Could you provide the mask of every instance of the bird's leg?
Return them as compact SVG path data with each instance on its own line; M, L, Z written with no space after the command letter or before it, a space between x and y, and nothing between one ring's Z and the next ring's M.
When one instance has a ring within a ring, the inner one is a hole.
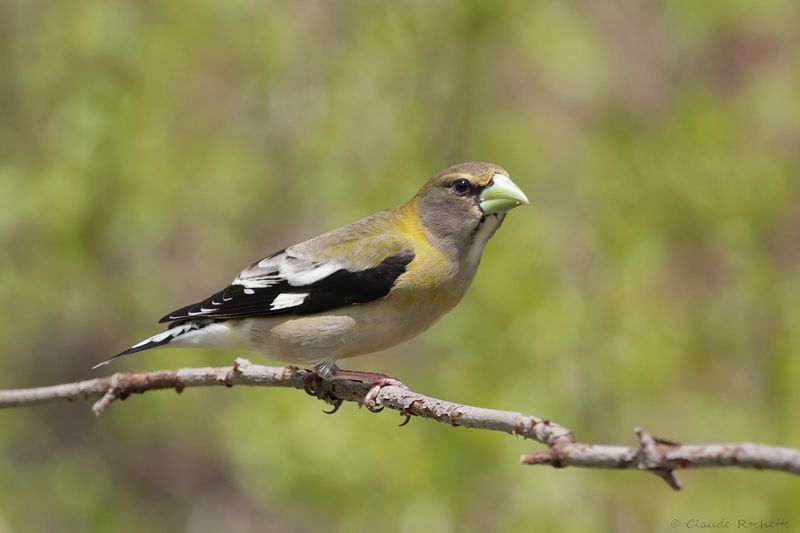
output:
M406 388L402 382L385 374L370 372L340 369L331 359L317 364L314 367L315 372L326 380L331 381L340 380L344 379L358 381L372 384L371 388L362 401L363 405L371 412L380 412L383 408L377 406L376 399L382 387L389 386L397 386Z
M312 368L316 374L327 381L331 381L336 373L340 371L334 360L328 359L314 364Z
M322 411L327 414L332 414L338 411L343 402L341 398L336 397L333 393L332 386L332 374L326 361L313 366L313 373L309 373L304 380L304 389L308 395L314 396L334 406L330 411Z

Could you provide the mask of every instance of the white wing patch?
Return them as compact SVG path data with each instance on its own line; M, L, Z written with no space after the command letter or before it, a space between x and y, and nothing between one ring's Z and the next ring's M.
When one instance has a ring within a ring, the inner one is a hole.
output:
M247 288L246 291L251 289L266 288L276 285L282 281L281 277L278 275L274 275L242 278L241 273L232 283L232 285L241 285ZM247 294L252 294L248 292Z
M342 268L334 263L322 263L309 268L299 268L295 267L290 269L282 269L282 273L290 285L300 287L310 285L329 276Z
M256 264L241 272L231 284L240 285L250 289L268 288L285 282L294 287L302 287L311 285L327 277L341 269L341 266L333 262L318 262L292 255L291 249L263 259Z
M270 256L260 260L257 264L258 267L264 269L269 269L278 268L280 264L280 260L287 256L285 251L276 255Z
M270 310L275 310L284 309L297 306L302 304L309 293L281 293L274 299L270 305Z

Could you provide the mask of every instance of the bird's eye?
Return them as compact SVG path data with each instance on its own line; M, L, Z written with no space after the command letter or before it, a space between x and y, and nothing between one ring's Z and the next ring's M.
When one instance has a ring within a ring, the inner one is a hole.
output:
M471 183L466 179L462 178L458 178L453 181L451 185L455 192L460 195L464 195L470 192L472 187Z

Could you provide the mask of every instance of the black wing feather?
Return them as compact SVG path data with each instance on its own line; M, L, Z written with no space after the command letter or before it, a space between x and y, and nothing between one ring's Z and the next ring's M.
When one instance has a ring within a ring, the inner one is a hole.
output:
M290 285L287 281L282 280L268 287L260 288L250 288L237 284L231 285L200 302L179 309L161 318L159 322L170 322L179 323L189 319L202 318L227 319L279 315L283 314L302 315L317 313L349 305L366 303L386 296L394 285L398 277L403 274L416 255L410 250L386 258L380 264L362 271L351 271L341 269L318 281L309 285L299 287ZM271 304L281 295L308 294L300 304L280 309L271 309ZM204 309L211 311L200 312Z

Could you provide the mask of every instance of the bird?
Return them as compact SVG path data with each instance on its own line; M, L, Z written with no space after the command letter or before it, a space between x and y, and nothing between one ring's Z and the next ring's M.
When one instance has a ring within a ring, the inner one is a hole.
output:
M449 167L432 176L410 201L273 253L242 270L229 285L201 301L179 308L159 320L168 328L93 366L97 368L121 357L159 347L231 347L258 351L272 360L308 365L324 380L352 379L373 383L369 396L374 398L382 385L403 384L383 374L345 370L338 367L338 360L383 350L408 340L426 330L459 303L476 274L484 248L512 208L529 203L528 198L500 165L481 162L466 162Z

